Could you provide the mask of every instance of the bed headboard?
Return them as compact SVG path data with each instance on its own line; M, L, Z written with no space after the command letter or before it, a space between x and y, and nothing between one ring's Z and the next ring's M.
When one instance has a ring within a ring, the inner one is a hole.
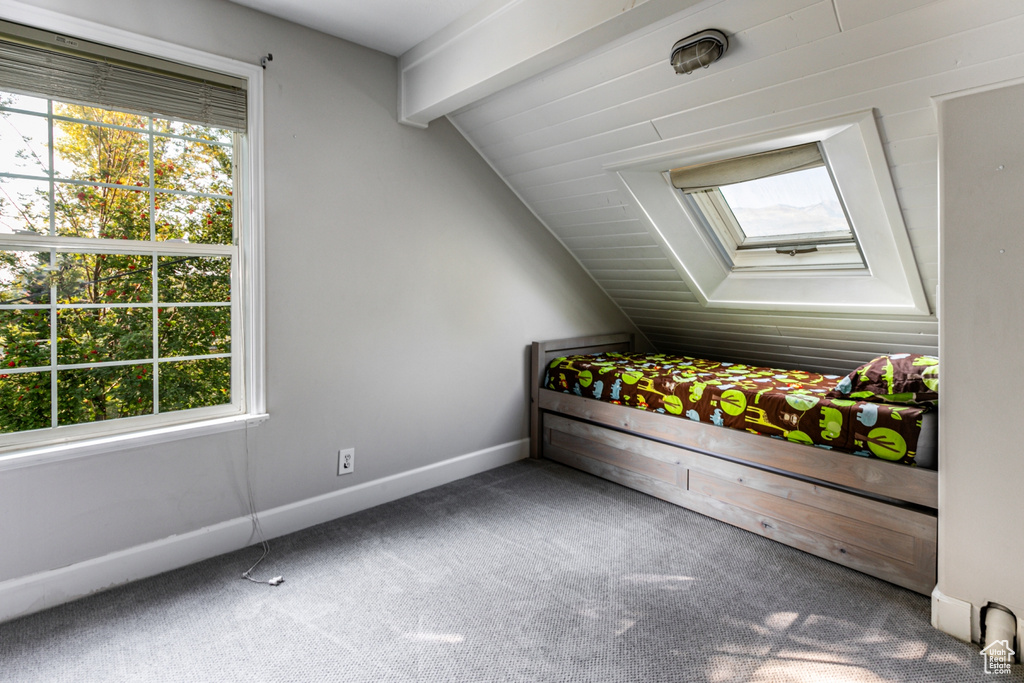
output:
M631 333L617 333L613 334L588 336L538 342L533 342L532 346L530 376L531 385L530 390L530 453L533 458L539 457L540 429L539 399L540 386L543 381L545 371L549 363L555 358L568 355L581 354L592 354L604 352L629 352L634 350L635 336Z

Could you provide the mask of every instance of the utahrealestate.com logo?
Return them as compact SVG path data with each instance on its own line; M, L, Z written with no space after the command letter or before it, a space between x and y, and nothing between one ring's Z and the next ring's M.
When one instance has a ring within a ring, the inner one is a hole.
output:
M1007 640L997 640L984 648L981 653L984 658L984 672L987 674L1007 674L1011 673L1011 667L1015 654Z

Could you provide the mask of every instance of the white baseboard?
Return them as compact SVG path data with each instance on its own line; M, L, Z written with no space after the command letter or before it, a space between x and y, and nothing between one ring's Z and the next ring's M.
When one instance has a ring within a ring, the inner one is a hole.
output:
M931 622L933 627L965 642L972 643L972 616L974 612L973 605L969 602L964 601L945 595L936 586L931 595Z
M123 550L58 569L0 582L0 622L23 616L126 583L151 576L249 546L253 543L251 519L246 516ZM297 531L526 458L529 450L529 439L522 439L449 459L441 462L261 512L258 517L265 536L269 539Z

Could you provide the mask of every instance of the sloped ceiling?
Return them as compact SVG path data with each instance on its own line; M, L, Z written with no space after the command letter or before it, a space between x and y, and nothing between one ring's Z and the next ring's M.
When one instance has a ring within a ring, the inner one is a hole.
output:
M937 353L937 322L934 316L888 316L709 309L701 304L647 226L642 212L609 168L671 147L702 148L856 112L873 111L922 283L932 312L938 296L937 124L933 97L1024 77L1024 6L1016 0L689 0L563 0L555 6L545 0L485 0L403 53L399 61L401 121L420 126L444 114L659 350L843 372L878 354L897 351ZM677 39L707 28L718 28L730 36L730 51L720 62L686 77L674 74L668 63L670 48ZM234 0L255 7L296 5L289 0ZM495 25L508 30L494 40ZM323 10L332 3L305 3Z
M880 353L899 351L937 353L937 323L934 316L894 317L708 310L699 303L643 222L639 210L607 167L656 152L667 144L708 145L858 111L873 110L929 304L934 312L938 285L937 126L932 97L1024 76L1024 7L1015 2L890 0L726 0L704 3L613 42L581 58L510 87L448 115L460 131L660 350L701 353L714 357L844 371ZM731 49L723 60L690 76L677 76L668 65L669 48L681 37L712 26L730 35Z

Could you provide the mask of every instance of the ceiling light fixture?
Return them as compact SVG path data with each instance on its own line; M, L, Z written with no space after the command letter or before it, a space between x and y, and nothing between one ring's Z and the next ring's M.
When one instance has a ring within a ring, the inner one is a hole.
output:
M672 49L670 62L676 72L689 74L699 67L705 68L722 57L728 48L728 39L721 31L710 29L693 34L676 42Z

